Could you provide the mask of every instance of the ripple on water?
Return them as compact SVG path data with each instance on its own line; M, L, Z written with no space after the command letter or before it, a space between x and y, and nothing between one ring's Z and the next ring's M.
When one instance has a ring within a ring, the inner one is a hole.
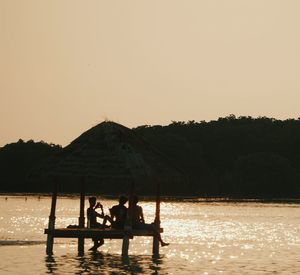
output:
M50 203L49 197L38 200L34 197L28 197L27 201L18 199L10 198L6 201L0 198L0 240L0 273L17 274L21 270L23 274L99 274L191 274L236 274L291 273L299 273L300 269L299 253L300 245L300 212L298 207L289 205L255 204L235 204L225 203L213 204L181 202L166 202L162 204L161 210L162 216L163 238L172 244L161 249L162 256L155 260L151 255L151 238L142 237L133 239L130 244L130 256L124 259L120 254L121 240L107 240L100 253L92 253L86 252L83 257L78 257L76 239L56 239L54 247L55 253L53 257L45 257L45 236L42 231L48 222ZM80 203L76 200L64 198L58 201L57 226L65 227L70 224L77 224ZM147 222L154 219L154 204L150 202L142 202ZM116 202L109 200L101 200L105 207L105 211ZM86 249L92 245L91 240L86 240Z

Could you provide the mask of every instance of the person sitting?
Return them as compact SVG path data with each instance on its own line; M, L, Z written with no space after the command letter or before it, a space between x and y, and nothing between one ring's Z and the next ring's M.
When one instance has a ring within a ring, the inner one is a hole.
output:
M132 210L133 220L133 225L132 223L133 229L148 230L150 230L154 232L154 235L158 238L161 245L162 246L166 246L170 244L165 242L164 242L161 237L161 235L157 228L153 225L155 224L146 224L145 221L143 213L143 210L141 206L137 205L138 201L138 197L134 195L133 200Z
M103 207L100 202L96 203L96 197L90 197L89 200L90 207L87 209L87 216L88 228L104 228L108 227L103 224L97 222L97 218L101 218L104 219L106 218L103 211ZM96 251L100 246L104 244L104 239L102 238L93 238L94 245L90 250ZM101 209L101 214L96 211L97 207Z
M110 223L111 221L112 228L117 229L124 229L125 221L126 223L127 212L127 208L125 205L128 200L127 197L123 196L120 196L119 199L119 204L114 206L110 209L111 218Z

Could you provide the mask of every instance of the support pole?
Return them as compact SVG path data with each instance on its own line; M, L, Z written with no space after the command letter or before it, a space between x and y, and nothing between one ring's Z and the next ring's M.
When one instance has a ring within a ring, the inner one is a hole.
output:
M128 256L129 246L129 235L127 234L123 237L122 248L122 256Z
M134 182L132 182L130 187L129 198L129 204L128 213L124 229L126 234L124 235L122 245L122 256L128 256L129 244L129 236L131 233L132 228L133 208L132 209L133 205L134 185Z
M48 255L52 255L53 253L53 246L54 238L53 233L52 233L55 228L55 219L56 219L55 215L57 196L57 191L58 187L57 180L55 180L54 185L54 187L52 195L51 207L48 225L48 232L47 237L46 254Z
M155 216L154 225L159 233L160 229L160 184L159 180L157 184L156 197L156 207ZM157 236L153 236L153 245L152 252L155 257L159 256L159 240Z
M82 178L81 181L80 201L80 215L78 221L79 219L79 228L84 228L85 224L84 208L85 200L85 187L84 189L85 183L84 178ZM78 252L79 254L83 254L84 252L84 238L78 238Z

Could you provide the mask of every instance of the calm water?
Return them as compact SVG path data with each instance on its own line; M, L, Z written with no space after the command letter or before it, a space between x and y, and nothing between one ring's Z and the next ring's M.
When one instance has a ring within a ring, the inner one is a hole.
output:
M50 197L26 197L10 197L0 196L0 274L147 274L277 274L300 274L300 205L290 204L230 203L167 202L162 204L162 225L165 231L163 235L164 240L171 243L169 247L161 248L161 257L154 260L151 255L152 238L142 237L137 237L130 242L129 258L122 258L120 254L121 246L121 240L108 240L98 253L86 252L82 258L77 255L77 244L75 239L56 239L54 246L54 257L45 257L45 237L42 230L47 227L50 205ZM59 198L57 208L57 226L62 227L77 223L79 208L79 199ZM142 202L147 222L152 222L154 214L154 203L148 202ZM115 202L111 200L101 200L105 207L106 212ZM86 250L92 245L90 240L86 240Z

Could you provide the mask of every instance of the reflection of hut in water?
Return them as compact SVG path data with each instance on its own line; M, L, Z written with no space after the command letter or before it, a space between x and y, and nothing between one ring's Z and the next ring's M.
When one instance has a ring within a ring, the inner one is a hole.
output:
M84 248L84 238L100 237L107 238L123 238L123 244L122 253L127 254L128 250L129 238L136 236L153 236L153 253L158 254L158 240L151 232L132 230L130 218L128 220L127 230L121 230L85 229L84 206L84 196L85 192L89 192L117 194L126 192L130 189L131 197L134 192L141 193L154 194L156 190L171 188L174 183L185 182L185 174L169 162L168 159L159 152L148 143L138 136L131 130L121 125L111 122L104 122L87 131L80 136L32 174L32 178L56 178L55 190L53 193L51 211L49 219L49 226L46 232L48 234L47 249L48 254L52 253L53 237L74 237L78 238L78 248L79 252L83 252ZM55 211L57 192L57 186L60 191L65 192L80 190L81 195L80 202L80 206L79 229L55 229ZM155 224L160 231L160 200L159 193L157 193ZM162 183L161 188L158 186Z

